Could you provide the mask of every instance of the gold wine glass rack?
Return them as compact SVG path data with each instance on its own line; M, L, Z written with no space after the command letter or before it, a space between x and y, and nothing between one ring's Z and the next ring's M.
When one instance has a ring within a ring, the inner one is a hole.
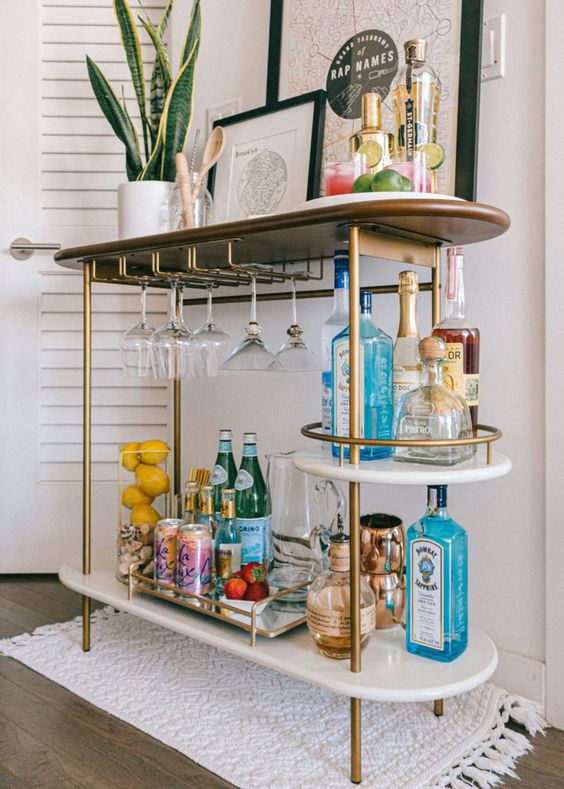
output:
M420 289L432 291L432 325L440 321L440 263L442 246L463 246L499 237L511 224L506 212L484 204L435 197L416 199L375 199L364 202L309 209L181 231L61 250L54 255L59 265L83 271L84 348L83 445L83 527L82 574L76 587L88 591L91 572L91 288L93 282L137 285L144 281L156 287L171 287L175 282L197 291L210 287L237 288L247 287L252 276L270 289L257 297L265 301L291 298L291 291L277 287L292 278L306 285L323 277L323 261L332 259L335 248L348 240L350 280L350 438L323 437L316 431L317 425L307 425L301 432L311 438L350 444L350 466L360 464L360 445L370 443L360 436L360 378L359 325L360 257L370 258L371 269L375 271L378 258L430 270L431 278ZM359 541L360 481L349 481L351 556L351 672L361 672L360 623L360 546ZM361 779L361 699L351 694L351 780L357 784ZM180 490L181 444L181 381L174 381L174 494ZM90 650L90 595L83 592L83 650ZM488 446L502 434L483 425L468 443L484 443ZM332 296L332 289L299 289L297 298L322 298ZM213 300L217 303L248 300L248 295L222 294ZM370 289L376 294L397 292L397 285L375 285ZM186 304L204 303L203 297L186 298ZM435 699L435 714L442 714L442 699Z

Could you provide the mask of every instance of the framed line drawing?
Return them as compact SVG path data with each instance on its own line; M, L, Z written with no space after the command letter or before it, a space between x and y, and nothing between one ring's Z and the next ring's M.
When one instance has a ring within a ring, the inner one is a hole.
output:
M383 126L394 132L394 122L389 92L395 73L404 60L404 42L414 37L427 40L428 59L439 74L442 84L437 141L445 148L446 162L439 172L439 191L466 199L475 200L478 140L481 50L483 0L271 0L267 93L267 105L320 87L327 90L329 102L326 119L323 147L325 157L341 160L348 158L348 136L360 126L360 95L371 90L379 93L383 101Z
M223 154L210 174L208 187L214 198L214 224L292 210L305 201L318 197L322 158L322 147L326 102L326 93L319 90L216 121L213 126L223 126L226 136L226 145Z

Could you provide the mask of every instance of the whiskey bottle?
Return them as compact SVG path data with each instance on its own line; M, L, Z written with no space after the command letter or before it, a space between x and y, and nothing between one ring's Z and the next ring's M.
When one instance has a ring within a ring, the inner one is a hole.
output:
M409 652L444 662L449 662L460 656L466 649L468 636L468 588L467 579L468 551L466 531L450 517L447 511L447 485L428 486L428 506L425 515L408 529L406 549L406 576L407 598L406 621L406 647Z
M426 59L427 42L423 39L414 39L405 42L404 46L406 63L395 77L392 87L393 104L396 132L396 149L413 153L421 144L436 143L438 114L441 88L440 79Z
M469 406L473 427L478 423L480 333L478 328L471 328L472 324L465 319L465 298L463 274L464 261L463 250L457 247L447 249L447 260L448 274L445 307L445 319L434 327L432 335L440 337L447 345L447 362L444 366L444 383L463 397Z
M351 650L350 589L350 538L344 534L342 519L338 514L338 533L331 535L329 553L330 569L318 577L311 586L307 598L307 623L310 634L319 652L325 656L336 659L350 658ZM368 583L362 575L360 581L360 612L361 648L365 647L376 624L376 600Z
M397 408L398 401L402 395L418 387L420 383L420 376L421 366L419 360L419 332L417 314L417 298L419 290L417 273L412 271L400 272L399 279L400 318L398 333L394 348L394 408Z
M394 150L394 138L392 134L383 130L382 125L381 96L376 93L370 92L362 95L361 104L361 129L350 136L349 143L351 156L357 153L364 154L366 158L366 163L372 173L377 172L390 162L390 156Z

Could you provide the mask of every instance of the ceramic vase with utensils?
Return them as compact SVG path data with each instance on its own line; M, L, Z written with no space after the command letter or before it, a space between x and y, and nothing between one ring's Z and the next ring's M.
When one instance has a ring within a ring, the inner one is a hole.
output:
M401 520L395 516L377 513L361 516L361 555L360 559L361 573L371 586L376 598L376 629L386 629L392 627L402 621L405 604L404 566L405 546L405 531Z

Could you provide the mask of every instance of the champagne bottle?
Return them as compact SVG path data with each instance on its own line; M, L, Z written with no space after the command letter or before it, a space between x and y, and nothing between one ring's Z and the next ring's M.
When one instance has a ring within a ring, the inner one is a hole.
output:
M222 491L226 488L233 488L237 472L232 450L232 431L228 429L223 429L219 431L219 446L218 453L211 476L210 481L214 489L214 511L217 519L221 517Z
M399 281L400 316L398 333L394 349L394 407L397 407L398 400L404 394L417 388L420 384L420 369L418 345L420 340L417 316L417 297L419 290L417 273L412 271L400 272Z
M235 481L237 524L240 532L242 545L241 560L242 565L255 561L269 565L271 550L271 517L270 506L266 486L257 455L256 438L256 433L245 433L243 440L243 454L240 468Z

